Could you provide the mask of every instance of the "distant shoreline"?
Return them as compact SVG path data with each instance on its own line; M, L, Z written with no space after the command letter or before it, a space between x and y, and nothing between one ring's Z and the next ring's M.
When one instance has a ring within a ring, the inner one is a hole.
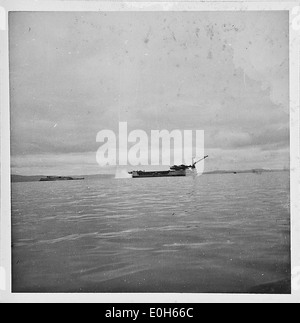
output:
M265 169L253 169L249 170L218 170L206 172L203 173L203 175L209 175L236 174L248 174L250 173L255 174L259 174L269 172L284 172L291 171L288 169L269 169L271 170ZM45 177L45 175L20 175L12 174L11 177L11 181L12 183L17 182L35 182L40 181L41 178ZM83 176L87 179L98 178L114 178L115 174L96 174L92 175L81 175L79 176Z
M205 175L206 174L235 174L250 173L254 173L256 174L268 172L282 172L291 171L288 169L252 169L250 170L236 170L238 171L232 170L228 170L230 171L224 170L219 170L207 172L202 173Z

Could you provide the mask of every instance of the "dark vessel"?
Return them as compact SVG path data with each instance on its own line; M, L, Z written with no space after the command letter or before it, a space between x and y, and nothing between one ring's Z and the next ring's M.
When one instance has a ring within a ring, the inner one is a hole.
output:
M190 169L194 169L196 168L196 164L208 157L208 155L203 158L195 162L191 165L183 165L185 164L179 165L175 165L169 168L171 169L167 171L133 171L128 173L132 175L132 178L147 178L152 177L150 178L157 177L173 177L186 176L187 174L187 170Z
M48 176L44 178L39 179L41 180L39 181L55 181L70 180L82 180L85 178L75 178L71 177L55 176Z

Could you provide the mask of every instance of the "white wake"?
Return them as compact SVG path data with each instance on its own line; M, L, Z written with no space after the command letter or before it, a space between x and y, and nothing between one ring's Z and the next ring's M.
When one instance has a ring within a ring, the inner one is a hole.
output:
M128 173L126 169L118 169L116 170L115 179L128 179L132 178L132 175Z
M203 175L204 169L205 159L202 160L197 163L196 162L195 169L196 167L195 171L196 169L196 175L199 176Z

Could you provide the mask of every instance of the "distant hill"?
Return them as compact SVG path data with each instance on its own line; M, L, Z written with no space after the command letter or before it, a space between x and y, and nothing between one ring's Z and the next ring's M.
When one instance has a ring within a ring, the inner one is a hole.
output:
M15 175L11 175L11 182L30 182L39 181L41 177L45 177L41 175L29 176Z
M204 172L204 174L238 174L249 173L260 174L266 172L277 172L290 171L286 169L282 170L262 169L252 169L250 170L219 170L207 172Z
M15 174L11 175L11 182L33 182L40 181L41 178L45 178L47 176L43 175L26 176L22 175L13 175ZM86 179L99 179L112 178L116 175L110 174L95 174L97 175L92 175L74 176L75 177L83 177Z

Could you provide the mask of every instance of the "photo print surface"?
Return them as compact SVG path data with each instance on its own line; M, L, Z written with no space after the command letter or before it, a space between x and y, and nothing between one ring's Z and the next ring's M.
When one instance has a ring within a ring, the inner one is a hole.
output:
M10 104L11 125L12 292L183 293L246 293L289 294L291 290L289 132L289 14L285 11L236 11L195 12L11 12L9 16Z

